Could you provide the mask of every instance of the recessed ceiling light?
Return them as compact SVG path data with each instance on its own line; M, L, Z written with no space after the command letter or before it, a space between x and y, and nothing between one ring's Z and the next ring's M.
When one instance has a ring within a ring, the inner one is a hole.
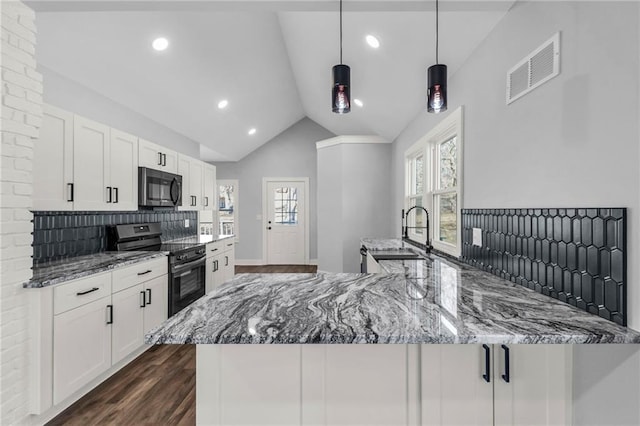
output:
M354 103L359 107L362 107L363 106L363 102L359 99L354 99Z
M169 42L165 37L160 37L155 39L152 43L152 47L157 51L163 51L168 48Z
M366 41L371 47L376 49L379 48L380 44L379 39L372 35L367 35L366 37Z
M228 100L224 99L225 100L221 100L218 104L218 108L220 109L223 109L227 107L228 105Z
M257 130L255 128L251 128L248 132L249 135L253 135L255 134Z

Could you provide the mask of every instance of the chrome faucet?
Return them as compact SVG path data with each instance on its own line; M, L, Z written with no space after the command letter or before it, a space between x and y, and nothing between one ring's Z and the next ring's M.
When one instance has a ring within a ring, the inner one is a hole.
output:
M432 248L430 243L429 230L429 213L424 207L416 205L410 208L406 211L402 208L402 219L403 223L402 228L402 239L409 242L416 244L423 245L420 243L410 239L408 233L409 229L426 229L426 242L422 248L428 253L430 253ZM422 209L426 216L426 226L422 227L408 227L408 217L410 212L417 208Z

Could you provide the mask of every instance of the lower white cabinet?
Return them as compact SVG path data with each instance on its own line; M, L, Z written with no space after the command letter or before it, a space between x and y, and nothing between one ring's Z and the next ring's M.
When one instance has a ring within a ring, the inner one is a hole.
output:
M30 290L31 304L35 313L32 344L31 368L33 376L30 407L31 414L41 414L54 405L62 403L75 393L96 384L99 377L107 377L121 367L122 361L143 347L144 334L167 319L168 303L168 282L166 257L142 262L126 267L53 286Z
M111 298L110 295L54 316L53 321L53 403L58 404L77 390L111 367L111 327L108 323Z
M221 267L223 270L223 278L222 283L226 282L230 280L234 277L235 273L235 251L234 242L226 243L224 244L227 249L223 254L221 261Z
M227 240L218 241L207 244L206 279L206 294L228 281L232 279L235 274L235 245L232 239Z
M143 314L145 293L143 289L143 285L139 284L113 294L112 299L113 310L112 317L112 362L115 364L123 359L143 344Z

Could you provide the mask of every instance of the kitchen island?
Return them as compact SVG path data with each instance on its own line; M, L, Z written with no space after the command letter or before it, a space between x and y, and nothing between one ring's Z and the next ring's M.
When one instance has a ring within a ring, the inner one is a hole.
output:
M197 420L199 424L475 424L523 422L571 423L571 346L566 343L640 343L640 334L484 272L435 255L420 260L380 261L384 274L241 274L145 335L147 343L197 344ZM362 240L370 250L397 248L398 240Z

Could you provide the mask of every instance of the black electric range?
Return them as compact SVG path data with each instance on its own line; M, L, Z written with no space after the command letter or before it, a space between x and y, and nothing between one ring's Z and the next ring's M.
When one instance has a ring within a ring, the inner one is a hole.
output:
M108 227L108 244L109 250L120 251L163 251L169 253L168 260L169 264L168 315L172 316L205 294L206 256L205 244L199 243L196 238L190 239L183 239L176 241L162 242L161 237L162 233L160 223L145 223L139 224L116 225Z

